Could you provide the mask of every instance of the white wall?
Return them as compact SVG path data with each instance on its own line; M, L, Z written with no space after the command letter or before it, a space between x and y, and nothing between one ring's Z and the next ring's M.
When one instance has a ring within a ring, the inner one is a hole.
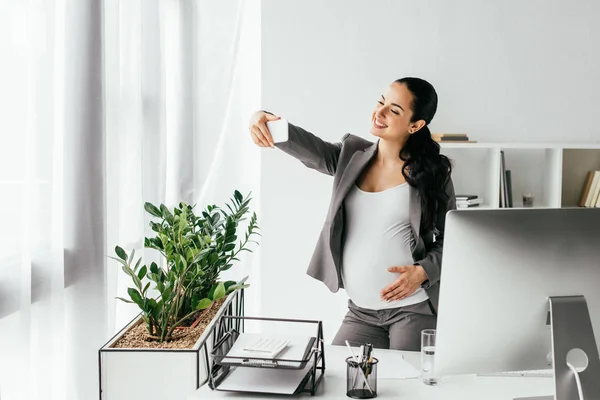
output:
M429 80L437 89L440 103L431 130L441 132L465 132L477 141L597 141L600 133L595 117L600 101L600 58L596 38L600 37L600 25L596 24L600 3L594 0L566 1L490 1L470 0L454 1L262 0L262 88L263 106L331 141L338 140L346 131L367 137L371 110L384 87L395 79L405 76L418 76ZM332 180L305 167L279 150L265 149L262 158L261 226L262 230L262 314L293 317L318 318L324 321L326 342L332 339L345 312L345 293L332 294L320 283L308 277L305 272L327 209Z

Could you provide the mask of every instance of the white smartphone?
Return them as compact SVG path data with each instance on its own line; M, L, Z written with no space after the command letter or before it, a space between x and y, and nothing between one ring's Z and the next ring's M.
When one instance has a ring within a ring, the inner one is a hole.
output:
M274 143L286 142L288 139L288 121L282 118L282 119L267 122L267 127L272 137Z

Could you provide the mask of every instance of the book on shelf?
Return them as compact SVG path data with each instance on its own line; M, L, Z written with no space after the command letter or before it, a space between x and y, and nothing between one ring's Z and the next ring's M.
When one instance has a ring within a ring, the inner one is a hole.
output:
M476 198L478 199L464 200L457 200L456 203L456 207L459 208L466 208L477 207L484 203L482 198Z
M433 140L437 142L460 143L474 143L475 141L470 140L467 134L457 133L436 133L432 135Z
M459 194L455 196L456 204L457 208L466 208L477 207L481 204L483 204L483 199L477 195L473 194Z
M509 208L513 207L512 182L512 171L506 168L506 161L504 151L500 151L500 182L499 199L499 203L501 208Z
M455 197L457 201L464 200L468 200L477 199L478 197L478 195L472 194L456 194Z
M512 182L512 174L511 170L506 170L505 173L506 188L507 192L508 203L508 207L512 208L513 207L513 203Z
M470 208L479 207L480 205L478 204L474 204L470 205L458 204L457 202L457 209L461 209Z
M600 207L600 171L588 171L580 197L578 205L582 207Z
M469 205L467 206L474 205L479 205L483 203L483 199L481 198L474 198L476 199L461 200L457 199L456 202L457 205Z

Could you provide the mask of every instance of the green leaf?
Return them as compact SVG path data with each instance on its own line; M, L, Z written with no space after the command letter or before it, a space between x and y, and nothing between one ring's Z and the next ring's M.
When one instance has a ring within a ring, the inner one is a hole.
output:
M197 310L203 310L207 308L212 304L212 300L211 300L207 298L202 298L198 303L196 307Z
M142 290L142 283L141 281L135 273L133 273L132 276L132 278L136 286L139 290Z
M214 294L217 287L217 285L213 285L210 289L208 295L206 296L210 299L214 299Z
M233 233L234 234L228 234L225 241L227 242L225 243L233 243L237 240L237 236L235 234L235 229Z
M129 266L125 264L124 266L123 264L122 270L128 275L133 278L133 276L135 276L133 272Z
M140 280L144 278L146 274L147 270L147 267L144 265L140 270L137 275Z
M124 261L127 261L127 254L121 247L117 246L115 247L115 251L119 258Z
M137 271L139 268L142 261L142 258L140 257L137 262L134 268L134 271Z
M116 257L109 256L107 257L118 262L122 265L124 266L127 265L125 261L121 259Z
M156 238L154 238L151 243L153 243L154 247L155 248L160 250L164 250L164 247L162 242L160 238L158 237Z
M165 299L163 300L165 301L169 301L169 298L173 292L172 291L173 287L169 285L167 285L163 287L161 293L161 298Z
M161 227L161 225L155 222L150 221L152 222L150 222L151 229L155 232L159 232Z
M149 282L148 281L144 288L142 292L142 294L144 297L151 283Z
M156 314L157 310L156 308L157 306L156 300L151 298L147 300L147 303L149 310L152 314Z
M142 298L140 294L136 289L132 288L128 288L127 291L132 300L138 305L138 306L143 307L143 302Z
M242 203L243 199L243 195L237 190L235 190L234 195L234 196L238 203Z
M124 302L133 304L134 302L130 300L122 298L123 297L116 297L116 299L118 299Z
M220 215L218 212L214 212L210 217L211 225L215 226L220 220Z
M154 216L159 218L163 218L163 216L161 212L157 207L152 204L148 202L147 201L144 205L144 207L145 211Z
M161 204L160 207L160 209L162 213L164 218L171 223L172 223L173 219L173 216L167 207L163 204Z
M232 264L228 264L220 268L221 271L225 271L229 270L232 266Z
M179 255L180 262L182 266L181 268L181 272L182 272L187 268L188 264L184 256L180 254Z
M233 285L228 289L227 294L229 294L233 292L238 289L244 288L248 288L250 286L247 284L244 285L238 284L234 285Z
M228 252L235 249L236 246L235 243L228 243L230 244L226 244L223 249L224 252Z
M128 261L129 264L132 264L134 259L135 254L135 250L134 248L129 256Z
M225 221L221 220L217 221L213 226L213 228L216 230L222 229L221 228L225 223Z
M197 305L200 299L200 293L194 292L192 296L191 295L191 299L190 303L193 305Z
M150 271L155 274L157 274L159 269L156 263L154 262L152 262L150 266Z
M226 290L223 282L220 282L215 290L213 297L213 300L218 300L222 298L226 295Z

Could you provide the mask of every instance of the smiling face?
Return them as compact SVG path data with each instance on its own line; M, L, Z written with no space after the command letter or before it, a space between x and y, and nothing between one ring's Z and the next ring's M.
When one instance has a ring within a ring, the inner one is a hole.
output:
M383 139L393 141L403 142L408 135L417 131L426 124L423 120L419 121L411 122L413 114L412 110L413 96L405 84L393 82L386 90L377 103L372 115L372 124L370 132L374 135Z

